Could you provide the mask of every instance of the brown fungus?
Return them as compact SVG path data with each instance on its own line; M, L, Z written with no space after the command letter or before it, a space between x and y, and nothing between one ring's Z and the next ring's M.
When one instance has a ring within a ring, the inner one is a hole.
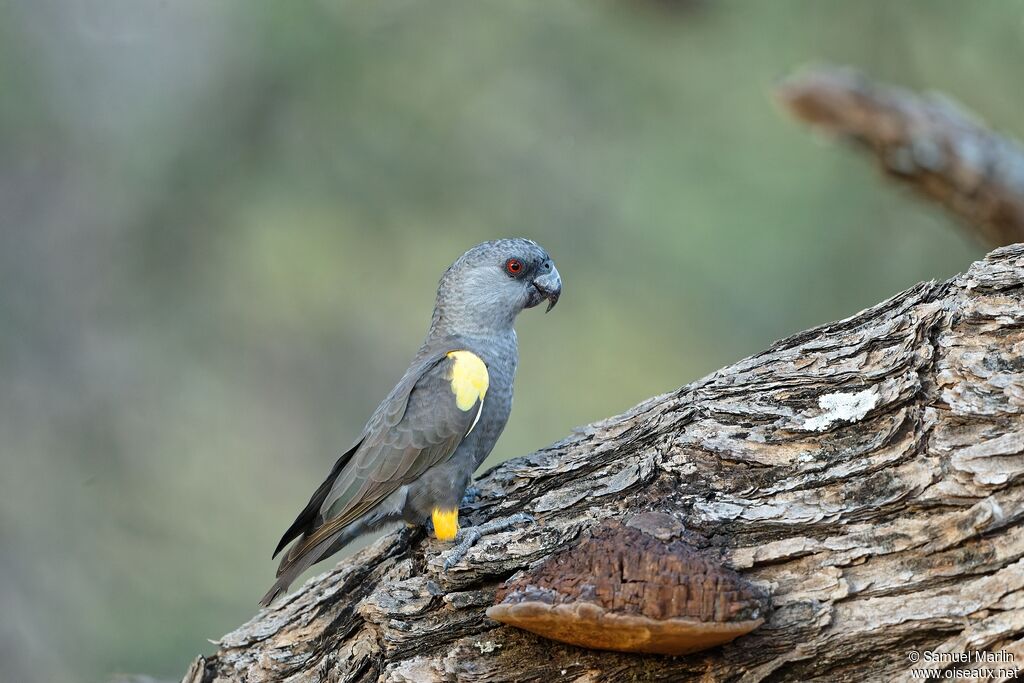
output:
M556 553L533 570L509 580L497 593L497 604L486 610L489 617L551 639L593 649L678 655L690 653L724 644L762 625L767 603L766 596L736 573L702 556L682 541L664 542L640 530L644 524L627 526L609 519L592 531L589 538L578 545Z

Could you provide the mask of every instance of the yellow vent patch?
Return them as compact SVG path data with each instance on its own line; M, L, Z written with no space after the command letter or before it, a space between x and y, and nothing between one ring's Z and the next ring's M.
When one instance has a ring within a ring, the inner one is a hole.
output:
M458 509L444 510L440 508L434 508L432 511L432 520L436 537L440 540L445 541L451 541L455 539L459 530L458 517Z
M488 388L489 380L487 368L478 355L466 350L448 352L447 357L452 358L454 362L451 371L451 388L456 397L456 406L463 411L468 411L476 404L477 400L482 401Z

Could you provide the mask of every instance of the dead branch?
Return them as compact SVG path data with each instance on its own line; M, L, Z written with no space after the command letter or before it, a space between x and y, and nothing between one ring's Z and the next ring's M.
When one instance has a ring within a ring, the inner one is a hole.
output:
M874 83L860 73L847 68L823 67L801 72L783 81L775 91L780 102L791 115L819 130L846 140L874 154L888 176L914 189L919 195L942 204L975 236L991 247L1024 241L1024 149L1017 141L989 130L976 117L944 95L933 94L919 95L905 89Z

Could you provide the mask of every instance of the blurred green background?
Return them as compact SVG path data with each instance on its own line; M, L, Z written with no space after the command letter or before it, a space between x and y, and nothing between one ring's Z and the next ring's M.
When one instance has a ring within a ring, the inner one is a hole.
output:
M864 160L838 146L823 145L776 110L769 95L774 80L813 59L852 64L883 80L949 92L1008 133L1024 136L1024 3L1014 1L728 2L655 0L310 2L5 0L0 5L0 677L11 682L105 680L118 671L177 678L208 642L250 617L275 570L269 555L281 532L405 367L427 328L436 281L448 263L477 241L513 234L536 238L553 254L566 283L561 305L549 316L531 310L520 318L521 365L512 419L492 459L521 455L655 394L673 389L803 328L854 313L922 279L948 277L984 253L939 212L896 191Z

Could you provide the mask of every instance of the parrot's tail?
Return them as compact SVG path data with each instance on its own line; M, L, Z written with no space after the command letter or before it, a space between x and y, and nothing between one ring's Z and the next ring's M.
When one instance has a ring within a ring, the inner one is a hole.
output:
M286 591L289 585L289 584L282 579L278 579L267 593L262 598L258 604L262 607L268 607L278 596Z
M400 508L381 511L377 509L344 527L311 547L304 547L304 541L309 537L305 533L289 550L282 559L278 569L278 577L271 589L265 594L259 604L264 607L268 606L277 596L286 591L291 584L305 571L314 564L338 551L358 536L401 518Z
M281 570L277 579L273 585L260 601L260 606L267 607L281 594L287 591L296 578L323 556L323 552L312 552L291 562L287 556L282 563Z
M284 570L263 597L263 599L259 601L260 607L266 607L277 597L286 591L299 576L298 575L313 565L313 563L321 558L322 553L310 553Z

